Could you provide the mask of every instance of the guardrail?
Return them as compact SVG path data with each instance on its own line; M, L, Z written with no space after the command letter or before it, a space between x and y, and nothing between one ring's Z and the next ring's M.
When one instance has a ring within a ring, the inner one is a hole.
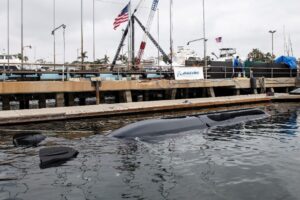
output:
M71 77L83 77L87 78L94 77L98 77L102 74L103 75L116 75L124 77L132 75L142 75L143 78L147 78L147 75L157 75L156 79L157 78L172 78L174 73L170 67L149 67L144 65L140 65L139 68L134 68L137 70L127 70L132 68L132 65L116 65L113 71L109 71L110 65L108 64L86 64L82 65L77 63L75 64L64 64L66 65L58 64L55 65L51 64L46 64L26 63L24 69L22 70L11 69L7 67L7 63L0 63L0 78L4 81L7 79L14 80L14 79L18 80L19 79L26 80L26 78L35 76L38 81L41 76L48 74L57 75L57 77L52 78L56 80L63 78L63 79L67 79ZM270 78L283 77L294 77L299 76L299 71L287 68L272 68L258 67L240 68L236 68L225 66L210 66L204 69L204 73L207 69L208 78L231 78L236 77L240 74L241 76L252 77L266 77ZM18 63L10 63L10 66L21 65ZM63 70L65 74L62 78L63 72ZM87 70L82 70L84 68Z

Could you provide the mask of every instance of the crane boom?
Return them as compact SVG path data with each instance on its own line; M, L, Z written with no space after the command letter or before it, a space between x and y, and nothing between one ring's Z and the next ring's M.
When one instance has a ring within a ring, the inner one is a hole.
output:
M170 59L160 46L150 33L146 30L146 28L135 15L133 16L136 21L140 26L145 33L153 43L156 46L163 56L163 60L164 62L169 63L171 64L172 62Z
M140 48L137 56L136 63L138 65L140 64L142 57L143 56L147 41L147 35L148 37L147 31L149 34L151 26L154 18L155 12L156 12L159 0L153 0L153 1L150 13L148 19L145 29L145 32L142 41L140 45Z

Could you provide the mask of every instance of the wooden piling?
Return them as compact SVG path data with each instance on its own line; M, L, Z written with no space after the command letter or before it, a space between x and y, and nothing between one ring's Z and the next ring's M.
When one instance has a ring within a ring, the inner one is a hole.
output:
M75 97L74 99L74 94L72 93L66 93L65 96L65 105L68 106L74 106L75 104L74 105L75 102L74 101Z
M86 98L84 97L79 97L79 105L82 105L80 106L85 105L86 105Z
M207 91L209 96L210 97L217 97L215 95L214 88L210 87L210 89L209 87Z
M46 108L46 95L44 94L40 94L39 97L39 101L38 99L39 104L39 108Z
M55 97L56 103L56 107L64 107L64 93L56 93Z
M10 100L9 96L5 96L7 95L3 96L2 97L2 110L10 110Z
M95 82L95 86L96 100L96 105L99 105L100 103L100 92L99 88L100 86L100 82L98 81Z
M132 101L132 95L131 91L125 91L124 94L125 99L126 103L131 103Z

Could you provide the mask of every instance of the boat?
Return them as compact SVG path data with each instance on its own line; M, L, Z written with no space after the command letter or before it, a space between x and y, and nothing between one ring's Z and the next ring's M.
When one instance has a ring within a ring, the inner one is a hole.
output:
M214 55L216 59L212 59L215 61L228 62L232 62L232 61L237 55L238 57L237 52L235 48L221 48L220 50L219 48L220 52L218 56L214 53L212 53L213 57Z
M4 53L3 53L1 54L0 55L0 70L3 70L5 68L7 70L13 71L16 70L20 70L21 68L21 60L17 54L9 55L8 55ZM8 66L8 62L10 63Z
M199 61L201 60L200 58L195 51L189 48L185 48L184 46L178 46L177 51L174 56L174 61L178 64L182 66L184 66L186 65L186 61L189 60Z

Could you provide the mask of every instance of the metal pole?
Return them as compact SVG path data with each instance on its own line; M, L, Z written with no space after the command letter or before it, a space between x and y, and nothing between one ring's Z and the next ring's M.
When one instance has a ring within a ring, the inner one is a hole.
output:
M7 57L8 55L7 60L8 65L7 67L9 70L10 60L10 31L9 33L10 29L10 18L9 14L10 16L9 11L10 9L9 4L9 0L7 0ZM4 75L5 73L6 69L5 71L5 65L4 68ZM5 77L4 80L5 82Z
M132 63L132 62L134 58L132 56L132 20L131 22L132 14L132 4L131 0L130 0L129 5L130 3L129 10L129 41L128 48L129 46L128 57L128 63L129 69L133 67L132 65L131 67Z
M36 62L36 46L34 46L34 62Z
M135 63L135 21L133 17L131 19L131 29L132 33L131 35L132 39L131 43L132 42L131 46L132 48L131 52L132 56L132 64L133 68L136 68ZM139 66L136 67L139 68Z
M55 71L56 65L56 38L55 33L54 31L53 38L53 43L54 41L53 46L53 57L54 69ZM53 0L53 30L55 29L56 25L56 8L55 1L57 0Z
M205 75L205 79L207 79L207 63L206 52L207 46L205 45L207 45L206 41L206 37L205 22L205 0L203 0L203 33L204 41L203 39L204 43L204 65Z
M272 44L272 60L274 56L274 32L275 34L276 30L270 30L269 33L271 33L271 38L272 42L271 40Z
M84 69L83 65L84 61L83 46L83 0L81 0L81 61L82 67L81 65L82 70L84 70L83 67Z
M170 0L170 53L171 67L173 67L173 23L172 19L173 15L173 0Z
M62 77L62 81L64 81L65 75L65 30L66 26L63 26L63 62Z
M95 62L95 0L93 0L93 62Z
M21 70L25 69L24 68L24 51L23 36L23 0L21 0Z
M274 33L272 33L272 59L274 55Z
M160 31L159 16L159 9L157 9L157 41L159 45L160 39ZM157 56L158 54L157 60L158 58L158 68L160 64L159 56L160 58L160 53L158 49L158 53Z

